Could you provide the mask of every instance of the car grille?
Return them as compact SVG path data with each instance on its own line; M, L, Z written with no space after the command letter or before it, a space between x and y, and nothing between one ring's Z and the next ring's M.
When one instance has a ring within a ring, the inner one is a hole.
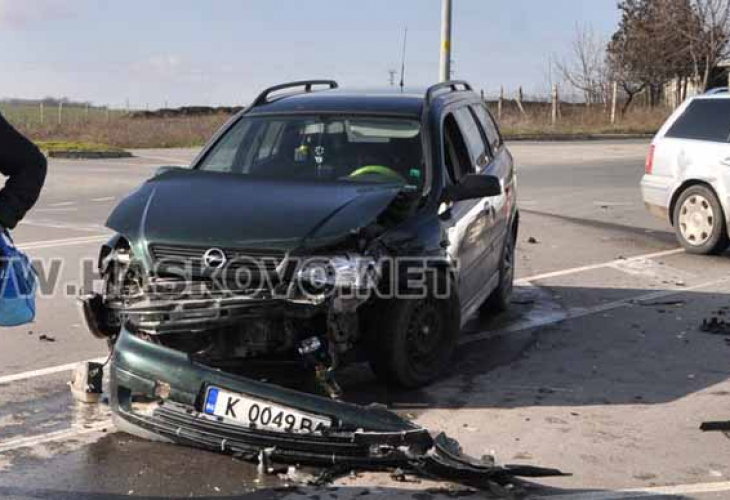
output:
M194 277L215 273L216 269L208 267L204 262L204 255L212 247L202 247L153 244L149 249L158 275L175 269L178 274L182 270L189 270ZM255 278L264 275L270 278L276 277L278 267L282 262L285 256L283 252L252 250L230 249L220 248L226 256L226 263L220 270L224 275L231 276L237 273L248 273Z

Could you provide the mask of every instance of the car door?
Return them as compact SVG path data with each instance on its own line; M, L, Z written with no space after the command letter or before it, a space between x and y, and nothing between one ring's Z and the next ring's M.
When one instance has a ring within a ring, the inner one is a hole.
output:
M717 193L720 203L725 207L726 213L730 204L730 146L728 139L730 132L730 98L696 98L668 129L662 139L657 142L653 175L674 177L677 188L687 181L697 180L709 183Z
M447 223L452 256L457 259L459 271L459 291L463 308L467 308L472 302L480 297L484 289L488 286L493 270L493 264L485 263L485 258L489 245L488 239L492 218L487 200L482 198L455 202L450 208L450 217ZM447 115L444 121L443 143L446 166L449 182L456 184L466 175L473 174L489 161L485 154L478 127L468 108L464 106ZM479 147L482 143L481 154Z
M514 164L513 158L504 143L495 120L484 104L472 104L471 109L480 125L487 147L491 152L491 161L481 170L481 174L494 176L500 179L503 189L501 195L488 198L494 217L491 238L492 248L490 252L499 259L503 248L506 235L510 227L513 208L516 203L516 192Z

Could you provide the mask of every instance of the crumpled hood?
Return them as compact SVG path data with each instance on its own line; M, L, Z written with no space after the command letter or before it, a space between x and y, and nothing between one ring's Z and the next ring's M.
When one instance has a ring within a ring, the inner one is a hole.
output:
M255 248L290 251L303 246L313 247L334 243L374 221L390 204L398 194L399 188L392 185L367 185L343 182L335 183L272 180L251 178L245 175L204 172L193 170L173 170L151 179L122 201L113 211L107 221L107 226L133 240L195 246L218 246L226 248Z

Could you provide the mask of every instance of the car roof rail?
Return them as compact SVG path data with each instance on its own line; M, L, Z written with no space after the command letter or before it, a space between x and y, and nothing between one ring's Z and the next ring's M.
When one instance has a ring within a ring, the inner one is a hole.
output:
M263 105L271 102L268 98L272 93L291 88L304 87L304 93L312 92L312 86L327 86L331 89L337 89L339 86L337 82L333 80L327 80L321 79L319 80L307 80L291 82L270 87L264 90L253 102L252 107Z
M729 89L726 87L718 87L720 88L716 88L708 90L705 94L706 95L713 95L724 94L729 92Z
M455 80L451 81L447 81L436 84L428 88L426 92L425 100L427 105L430 105L433 99L435 94L440 91L446 89L450 89L451 92L464 91L471 91L473 90L471 86L468 82L460 80ZM459 90L459 86L464 87Z

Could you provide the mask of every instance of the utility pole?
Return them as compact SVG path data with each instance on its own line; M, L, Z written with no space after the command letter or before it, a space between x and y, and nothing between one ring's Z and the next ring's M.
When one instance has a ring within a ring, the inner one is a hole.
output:
M451 80L451 51L452 29L452 0L442 0L442 27L441 42L440 65L440 72L439 76L441 82Z
M610 118L612 126L616 124L617 116L617 112L618 90L618 82L614 81L612 84L611 112Z
M403 92L405 84L406 59L406 55L408 35L408 29L407 26L404 30L403 46L402 53L400 81L399 85L402 93Z

